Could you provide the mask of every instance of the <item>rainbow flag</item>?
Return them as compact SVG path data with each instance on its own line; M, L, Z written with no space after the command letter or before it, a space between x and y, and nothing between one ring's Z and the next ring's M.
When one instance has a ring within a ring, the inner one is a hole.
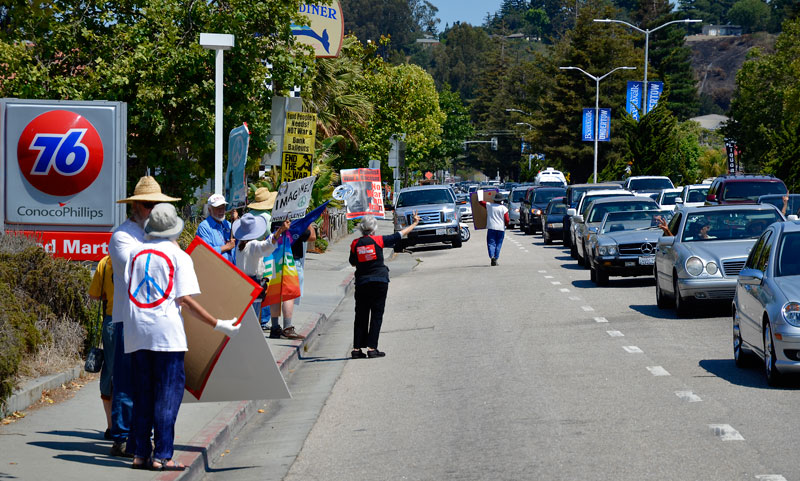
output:
M287 232L273 253L273 264L275 268L274 276L270 279L264 301L264 304L271 305L284 301L300 297L300 290L299 279L291 248L292 240L291 235Z

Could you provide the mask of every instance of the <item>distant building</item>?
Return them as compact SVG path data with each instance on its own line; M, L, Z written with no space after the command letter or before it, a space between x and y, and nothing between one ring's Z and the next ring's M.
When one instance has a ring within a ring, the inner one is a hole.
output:
M702 28L702 34L710 36L738 36L742 35L743 27L736 25L704 25Z
M432 35L428 34L425 34L423 38L416 39L416 43L420 44L424 47L428 47L432 45L440 44L439 40Z
M706 115L688 119L693 121L698 122L702 128L709 130L716 130L720 128L721 124L729 120L726 116L715 114Z

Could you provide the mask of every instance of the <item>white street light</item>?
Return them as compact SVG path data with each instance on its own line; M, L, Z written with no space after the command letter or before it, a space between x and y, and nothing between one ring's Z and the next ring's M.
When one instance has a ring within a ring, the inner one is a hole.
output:
M580 68L572 66L566 67L558 67L562 70L577 70L581 72L592 79L596 81L596 99L594 119L594 160L593 173L594 183L597 183L598 146L599 124L599 85L601 80L618 70L635 70L637 67L618 67L599 77L592 75Z
M215 159L214 182L214 194L223 194L222 182L223 176L222 172L223 142L223 51L231 49L234 45L234 35L227 34L205 33L201 33L199 43L204 48L215 51Z
M628 26L640 32L645 34L645 53L644 70L643 93L643 109L646 113L648 99L647 95L648 89L647 72L648 74L649 46L649 37L650 33L654 32L668 25L678 23L695 23L700 22L703 20L691 19L687 19L670 21L652 29L643 29L624 21L611 19L605 18L607 19L594 19L593 22L608 23L620 23Z
M510 108L506 108L505 111L508 112L515 112L524 114L530 116L534 115L532 114L518 109Z

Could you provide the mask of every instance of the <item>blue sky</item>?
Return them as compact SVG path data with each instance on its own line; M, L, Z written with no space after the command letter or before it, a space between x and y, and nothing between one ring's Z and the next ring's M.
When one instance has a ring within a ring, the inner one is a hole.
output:
M428 0L439 9L438 16L441 20L439 27L440 31L444 29L445 25L452 24L457 21L465 22L477 26L482 24L487 13L496 13L499 9L502 0Z

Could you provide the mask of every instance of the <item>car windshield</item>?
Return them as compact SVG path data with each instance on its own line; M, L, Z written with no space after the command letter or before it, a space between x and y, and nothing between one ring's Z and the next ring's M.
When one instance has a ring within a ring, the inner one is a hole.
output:
M785 215L796 214L800 211L800 194L790 194ZM771 196L766 196L759 199L760 202L772 205L781 210L783 209L783 195L769 195Z
M675 205L676 203L676 199L680 197L681 192L665 192L662 197L661 201L661 205Z
M627 211L609 212L606 214L600 229L600 233L637 230L654 229L660 229L657 225L657 218L662 217L667 223L671 218L673 213L666 213L655 210L642 210L640 211Z
M656 210L658 207L656 203L650 200L644 201L638 202L612 202L599 204L594 206L589 213L586 222L589 223L597 223L602 222L604 216L610 212L644 210Z
M784 235L779 248L777 256L777 276L789 276L800 275L800 256L797 255L798 249L800 249L800 232L791 232Z
M408 207L431 204L443 204L455 202L447 189L426 189L424 190L419 190L403 192L399 194L396 207Z
M701 203L705 202L706 198L709 188L707 187L705 188L695 189L691 189L688 194L688 198L685 202L697 203Z
M660 190L674 187L669 179L654 178L652 179L634 179L630 180L629 190Z
M742 200L753 201L757 201L760 196L771 194L783 194L787 192L786 186L779 182L730 182L726 185L722 196L722 200L731 201Z
M553 203L549 204L548 211L548 215L566 215L567 211L567 206L559 201L558 203Z
M780 213L773 210L728 210L715 212L693 213L688 215L683 232L682 241L698 241L758 238L770 224L782 220Z
M562 197L565 193L565 189L537 189L534 193L533 197L531 202L537 204L543 204L548 202L556 197Z
M521 202L525 195L526 190L522 189L524 190L516 190L512 191L511 198L511 202Z
M544 181L540 181L539 184L540 186L557 187L563 187L564 185L563 181L557 180L546 180Z

